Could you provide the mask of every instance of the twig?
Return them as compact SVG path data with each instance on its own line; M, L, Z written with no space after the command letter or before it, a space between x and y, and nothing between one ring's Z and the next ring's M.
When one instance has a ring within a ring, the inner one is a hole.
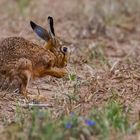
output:
M110 70L110 72L113 72L116 66L119 64L120 60L117 61L116 60Z
M21 107L27 108L30 107L38 107L42 108L43 106L43 108L54 107L52 105L48 104L36 104L30 103L28 104L17 104Z
M36 88L37 86L38 96L41 95L40 90L37 85Z

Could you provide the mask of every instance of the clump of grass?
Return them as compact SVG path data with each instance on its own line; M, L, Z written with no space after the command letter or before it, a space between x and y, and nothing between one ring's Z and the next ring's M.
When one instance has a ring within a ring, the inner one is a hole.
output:
M109 139L112 135L113 134L119 139L126 134L130 134L135 132L136 130L136 126L138 129L139 122L133 124L130 122L129 121L129 112L124 110L122 106L117 102L115 101L110 101L106 106L106 107L101 109L95 110L92 112L91 117L93 117L96 122L95 131L94 131L97 136L101 139Z
M73 112L68 115L62 115L58 118L52 115L52 114L51 110L42 110L38 108L34 108L27 111L26 112L19 108L18 109L17 114L15 120L12 124L9 124L5 132L7 138L22 139L27 140L25 139L44 140L48 139L55 140L60 140L64 139L68 140L73 139L83 139L81 138L87 139L95 137L101 139L109 139L113 134L117 136L117 138L119 138L125 134L134 133L138 128L138 122L137 125L135 123L135 129L133 124L129 122L128 113L130 112L125 112L120 104L114 101L112 101L107 104L105 108L95 109L90 113L90 115L83 116L78 113Z
M108 68L109 64L108 59L105 52L105 48L106 46L104 44L100 43L98 44L97 44L94 46L92 48L92 45L90 49L89 47L89 50L88 55L89 53L88 59L88 63L92 65L93 65L93 66L98 68L99 67L103 67L107 66Z
M75 81L77 79L76 74L71 73L67 76L69 76L69 80L71 81Z

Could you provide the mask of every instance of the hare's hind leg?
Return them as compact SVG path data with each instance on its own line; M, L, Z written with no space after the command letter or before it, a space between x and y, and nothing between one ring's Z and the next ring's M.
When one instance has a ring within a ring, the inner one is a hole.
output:
M25 58L21 58L18 62L16 66L18 72L18 76L20 80L19 79L20 83L20 92L23 96L27 97L27 87L32 76L32 65L31 61Z
M21 80L20 87L20 92L23 96L27 97L27 89L29 82L31 78L31 72L27 70L24 71L24 69L20 74L20 82Z

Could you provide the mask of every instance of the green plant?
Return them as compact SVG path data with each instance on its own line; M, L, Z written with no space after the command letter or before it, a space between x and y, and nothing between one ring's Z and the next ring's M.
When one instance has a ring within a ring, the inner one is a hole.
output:
M118 102L114 101L109 101L111 102L108 102L105 108L101 108L93 111L91 116L95 119L96 123L95 129L94 130L95 134L99 136L100 139L109 139L110 135L115 132L115 134L119 137L124 135L130 132L130 129L134 128L136 128L132 130L135 131L136 129L137 128L133 126L139 126L135 124L130 124L129 122L129 118L128 116L129 112L126 112L123 108ZM131 132L132 134L132 131Z

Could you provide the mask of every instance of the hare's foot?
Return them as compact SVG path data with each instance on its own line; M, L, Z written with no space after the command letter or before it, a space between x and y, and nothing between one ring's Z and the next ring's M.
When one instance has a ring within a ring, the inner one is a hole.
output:
M61 78L67 75L67 73L66 69L62 68L58 68L54 67L56 68L51 68L46 71L46 74L49 75L59 78Z
M28 98L28 95L27 97L28 93L27 89L28 83L28 78L27 76L25 80L25 76L24 79L22 79L20 86L20 90L19 88L20 94L21 94L25 97Z
M46 96L42 95L28 95L27 98L30 99L36 103L47 101L48 99Z

